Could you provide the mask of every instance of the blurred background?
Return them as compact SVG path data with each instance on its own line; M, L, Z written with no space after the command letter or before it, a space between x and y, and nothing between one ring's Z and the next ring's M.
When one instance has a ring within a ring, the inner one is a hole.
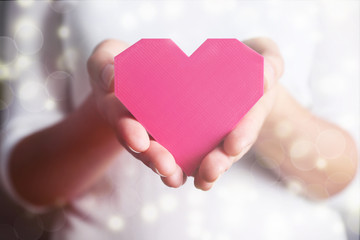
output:
M295 97L302 104L318 115L341 126L350 132L355 139L359 150L360 102L360 63L359 59L360 51L360 2L355 0L341 1L288 1L284 0L264 1L208 0L200 1L117 1L122 8L117 16L108 16L117 27L114 34L107 37L115 37L122 33L123 39L131 44L141 38L152 37L168 37L173 39L187 54L191 54L206 38L221 37L234 37L240 40L258 36L269 36L277 42L285 59L285 72L281 81ZM85 64L79 66L78 58L86 59L89 53L74 47L74 40L78 39L87 49L91 49L103 39L101 22L87 27L94 35L93 39L84 41L74 27L67 24L68 15L88 6L92 3L85 1L41 1L42 7L50 8L55 18L64 18L64 22L55 29L57 37L56 41L52 42L44 36L44 28L32 14L40 2L30 1L15 1L11 3L13 8L18 8L20 13L17 19L7 20L7 3L0 1L0 134L5 129L11 114L11 105L15 102L20 102L25 111L53 111L65 104L50 94L52 89L47 89L44 100L33 105L33 97L40 93L36 86L24 81L31 69L43 64L37 57L45 53L43 49L59 41L63 42L61 55L53 57L54 65L44 78L63 79L69 76L50 75L54 72L68 73L74 68L85 68ZM18 239L13 233L13 229L18 232L22 232L21 239L47 239L49 230L34 222L23 224L21 216L25 213L8 199L4 193L0 191L0 236L8 236L4 239ZM358 177L341 196L330 199L329 204L341 214L345 228L334 229L336 231L345 231L350 240L359 239L360 186ZM107 7L105 3L103 7L92 13L94 18L101 18ZM41 216L48 221L51 217ZM200 12L199 17L193 18Z

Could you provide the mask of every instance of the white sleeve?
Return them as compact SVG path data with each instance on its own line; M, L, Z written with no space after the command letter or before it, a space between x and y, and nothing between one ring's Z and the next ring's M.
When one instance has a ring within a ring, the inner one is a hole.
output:
M2 123L0 131L1 142L0 147L0 184L13 200L31 212L39 212L43 210L28 203L18 195L13 186L9 174L9 160L14 147L24 138L61 120L70 109L70 100L68 96L71 76L63 71L59 71L56 61L61 52L61 41L56 37L56 31L61 21L61 15L52 10L46 2L34 2L29 6L23 6L15 1L6 3L6 36L8 46L4 49L8 50L7 55L7 62L1 67L10 73L3 82L5 93L5 98L2 102Z

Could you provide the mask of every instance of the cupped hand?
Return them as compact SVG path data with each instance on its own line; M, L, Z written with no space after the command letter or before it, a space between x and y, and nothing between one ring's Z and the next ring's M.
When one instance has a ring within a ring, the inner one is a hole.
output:
M100 114L107 122L111 126L119 141L132 155L143 162L147 166L152 169L155 173L159 174L163 182L170 187L178 187L184 184L186 180L186 176L181 169L176 163L174 158L171 153L158 143L151 139L144 127L139 123L116 97L114 93L114 57L128 47L126 43L116 40L105 40L96 47L88 60L87 66L90 79L98 109Z
M162 146L151 138L144 127L139 123L116 97L114 93L114 69L113 62L114 57L128 47L126 43L116 40L106 40L97 46L88 61L88 70L90 77L99 112L113 129L120 143L135 157L140 160L147 166L160 176L163 182L170 187L178 187L184 184L186 180L186 176L181 169L176 163L174 157ZM194 176L194 183L197 188L204 190L209 190L220 175L230 168L233 163L241 158L251 147L255 142L264 122L271 110L276 95L277 81L283 73L283 59L276 44L271 39L265 38L255 38L242 42L259 53L264 56L264 95L243 118L234 129L231 133L228 134L218 147L211 151L202 161Z
M194 183L197 188L204 190L209 190L217 179L248 151L256 141L263 124L265 120L271 111L275 99L277 94L277 83L283 72L284 65L282 57L276 44L270 39L261 37L242 41L248 46L256 51L264 57L264 94L260 99L240 121L237 125L224 139L221 144L205 156L195 173L194 178Z

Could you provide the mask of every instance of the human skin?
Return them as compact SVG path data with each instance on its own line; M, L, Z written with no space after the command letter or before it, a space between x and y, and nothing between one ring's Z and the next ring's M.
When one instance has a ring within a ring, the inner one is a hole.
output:
M126 150L155 172L168 187L179 187L185 183L187 177L176 163L174 157L163 147L149 136L145 129L128 111L115 96L113 92L113 58L129 45L117 40L106 40L97 46L88 61L88 70L93 91L81 107L53 126L33 134L29 136L16 145L10 159L10 177L15 189L22 198L36 206L53 206L59 203L64 204L85 191L97 181L121 152ZM345 188L355 175L358 161L355 144L349 134L337 126L315 116L295 101L292 97L278 82L284 69L283 60L275 43L267 38L255 38L243 42L264 56L264 95L220 144L205 157L194 175L194 183L197 188L208 191L220 176L245 154L252 147L265 162L271 159L271 164L279 168L282 179L297 178L303 185L307 196L318 198L326 198L335 194ZM319 134L324 133L342 136L331 141L323 141ZM278 130L286 119L285 133ZM334 146L345 146L334 153ZM320 158L322 167L315 167Z

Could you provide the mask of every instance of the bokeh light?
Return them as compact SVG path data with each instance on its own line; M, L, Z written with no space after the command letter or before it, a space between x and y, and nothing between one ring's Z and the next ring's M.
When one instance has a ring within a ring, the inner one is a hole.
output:
M110 216L107 223L108 228L112 231L117 232L122 231L124 229L125 225L125 221L121 216L117 215L116 216L114 215L115 216Z
M21 16L14 23L14 34L9 37L0 36L0 46L6 46L0 50L0 80L17 80L20 86L13 97L18 97L22 108L29 112L61 110L58 104L67 96L68 91L67 87L74 80L69 72L77 72L82 55L76 45L65 45L56 62L57 71L37 76L28 76L26 72L39 68L36 54L40 53L44 43L44 38L41 26L33 17ZM183 204L176 196L170 193L162 193L155 197L155 203L138 196L143 193L140 187L134 191L133 186L123 187L119 180L124 180L119 176L113 183L118 184L119 190L112 202L118 208L108 218L104 216L104 224L111 232L121 232L125 230L127 217L135 215L147 223L155 223L160 218L160 214L173 213ZM289 155L294 166L300 170L307 171L315 168L325 174L329 168L328 159L335 160L347 148L344 136L336 130L327 130L320 133L315 144L304 139L297 139L292 144L289 153L285 153L281 144L275 141L270 143L271 149L283 151L285 160L285 154ZM259 177L257 172L271 170L275 172L276 177L269 180L270 184L279 182L278 174L280 175L279 162L272 161L273 156L266 159L258 159L250 167L249 177L241 183L235 183L214 189L217 197L227 204L224 211L219 215L228 226L235 226L242 223L242 218L233 213L242 213L242 208L249 204L256 205L256 201L262 201L261 191L251 184ZM135 9L125 9L120 15L119 25L129 33L127 37L132 39L141 35L143 24L151 24L160 19L165 23L175 23L190 12L186 1L165 1L159 6L156 1L141 1ZM263 27L263 16L258 9L248 4L241 5L242 10L238 12L240 3L234 0L205 0L200 3L201 13L213 17L225 18L233 15L234 29L244 26L239 24L245 18L244 27L251 21L253 28L237 36L272 35L273 31ZM348 79L343 73L353 76L359 69L359 60L352 56L345 56L338 61L338 72L325 71L312 83L315 95L322 97L340 97L347 93ZM231 239L226 232L222 234L212 234L204 225L207 221L203 206L208 194L195 189L186 191L185 202L191 208L187 213L187 222L183 227L192 239ZM15 221L14 228L21 239L38 239L43 231L58 231L64 227L65 222L63 214L56 226L49 225L48 219L29 216L22 216ZM311 197L318 199L328 196L325 186L320 184L307 184L296 176L283 179L287 190L294 194L302 194L308 191L314 193ZM269 215L268 223L264 229L266 236L262 239L288 239L290 230L283 229L288 227L281 215ZM311 20L319 15L319 8L310 3L305 15L297 14L290 16L289 21L299 33L315 24ZM359 218L360 210L357 193L355 190L350 202L346 203L346 223L354 233L359 234ZM323 9L335 24L339 24L346 19L347 8L340 4L332 4ZM341 113L334 117L340 125L351 131L358 128L359 115L352 111L347 114ZM274 132L280 140L288 140L296 128L286 118L275 124ZM46 2L55 13L66 14L75 9L80 2L74 1L52 1ZM270 3L265 17L270 21L282 21L281 5L284 1L276 0ZM70 25L57 25L54 29L60 41L68 43L77 33L71 31ZM297 58L299 51L294 44L279 43L289 67L289 60ZM98 198L89 193L80 204L86 211L93 212L99 204ZM136 179L142 174L139 165L129 164L123 171L122 177ZM10 102L6 96L6 101L0 100L2 123L0 130L5 126L10 116ZM317 44L328 38L316 28L306 32L310 41ZM328 183L341 184L350 180L350 176L340 172L328 176ZM345 230L340 221L328 227L332 235L343 235ZM34 6L35 0L17 0L15 4L24 11ZM172 28L167 35L174 39L185 39L181 30ZM307 217L301 213L293 220L299 222L298 227L308 224ZM333 217L326 209L319 209L318 216L325 219ZM15 230L10 226L0 225L0 236ZM198 41L199 35L206 36L203 32L191 37L192 41ZM11 89L4 85L4 92L13 94ZM308 157L316 152L320 155L312 159ZM210 20L209 27L218 31ZM145 181L139 185L149 184ZM152 31L149 27L150 36Z
M34 59L26 55L21 54L21 55L18 56L14 64L14 73L18 76L25 71L29 69L30 65L31 67L33 63L34 65Z
M45 101L44 108L49 111L56 109L57 105L55 101L52 99L48 99Z
M178 206L178 202L177 198L173 195L169 193L167 194L165 194L161 195L159 200L160 206L161 209L166 212L173 212Z
M29 81L25 81L20 87L18 91L18 95L20 99L25 100L31 100L37 97L40 93L43 87L41 84L36 81L32 80L27 80Z
M11 72L10 67L5 65L1 65L1 62L0 65L0 81L6 80L10 80L10 79L12 76Z
M291 161L294 166L298 169L304 171L308 171L313 169L314 168L316 164L316 158L315 160L313 156L317 156L317 151L315 146L316 145L311 142L303 139L296 139L292 144L290 148L290 153L289 151Z
M144 221L148 223L152 223L156 221L158 218L158 208L153 204L149 203L145 203L142 207L141 212L141 216L143 220Z
M35 80L30 79L29 80L25 80L20 86L18 90L17 95L20 101L20 105L26 110L29 112L38 112L42 111L45 107L44 105L44 101L48 98L45 87L41 84Z
M305 193L306 191L306 185L304 181L297 177L293 176L291 177L287 177L283 179L284 184L285 183L287 190L293 194L297 195L301 195Z
M16 24L15 26L16 32L15 30L14 40L16 44L17 49L22 53L31 55L36 53L42 48L44 40L42 31L41 31L31 19L25 18L23 19L19 19Z
M327 166L327 162L324 158L318 157L320 158L317 158L315 165L316 165L316 169L321 170L325 170Z
M289 137L292 133L294 129L294 127L289 120L285 119L283 120L281 120L276 124L275 129L275 133L277 137L285 139L285 138Z
M16 0L16 1L18 5L19 6L25 8L27 8L33 6L34 2L34 0Z
M57 33L59 37L59 38L63 39L67 39L70 35L70 31L69 27L65 25L62 25L58 28Z

